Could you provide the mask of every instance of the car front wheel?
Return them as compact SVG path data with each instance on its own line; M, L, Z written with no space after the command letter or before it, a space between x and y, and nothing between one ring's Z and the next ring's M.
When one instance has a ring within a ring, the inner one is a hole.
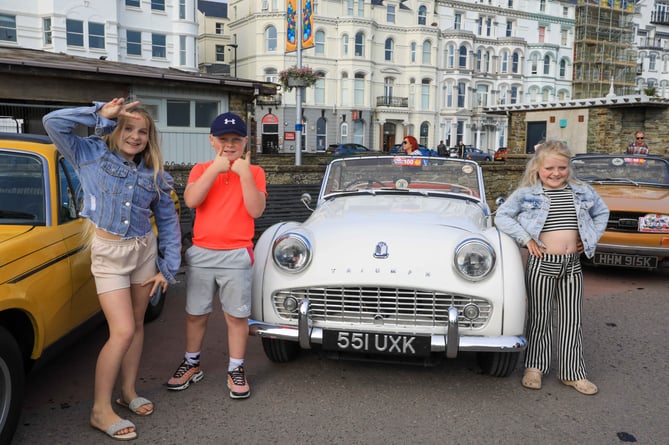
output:
M0 327L0 443L5 444L11 443L19 418L23 401L25 378L23 362L20 350L16 342L13 337L4 327Z
M264 351L269 360L276 363L283 363L294 360L298 355L300 349L298 343L285 340L278 339L262 338L262 343Z
M515 370L520 354L519 352L479 352L477 355L478 362L481 369L484 374L496 377L508 377Z

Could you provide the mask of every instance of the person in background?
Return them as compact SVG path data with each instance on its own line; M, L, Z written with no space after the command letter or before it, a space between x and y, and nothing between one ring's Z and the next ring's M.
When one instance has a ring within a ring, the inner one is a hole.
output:
M643 131L637 131L635 134L635 140L628 145L626 153L628 154L647 155L649 154L649 150L648 146L645 141L645 135Z
M420 155L421 153L418 146L418 142L415 137L409 135L404 137L403 142L403 147L407 155Z
M465 153L465 146L462 140L461 139L458 143L458 158L463 159L464 159Z
M528 303L527 346L524 363L525 369L521 385L531 389L541 389L542 377L550 371L553 342L553 307L557 310L557 330L558 377L562 383L572 387L582 394L591 395L598 393L598 387L588 379L584 362L582 320L583 298L583 277L580 260L581 253L590 258L594 255L596 244L608 225L609 209L592 187L573 178L570 163L571 154L566 145L558 141L547 141L538 148L528 163L519 188L497 209L494 224L514 239L519 245L527 247L528 253L525 277Z
M181 262L181 238L178 216L171 195L173 180L164 170L155 123L148 112L139 107L139 102L126 103L121 97L105 103L96 102L93 106L63 109L52 112L43 117L44 127L58 149L73 165L80 175L84 193L84 206L81 214L95 226L91 246L92 270L100 304L108 324L109 337L99 353L95 371L94 400L89 424L117 440L131 440L137 437L135 425L127 419L122 419L114 412L111 401L114 385L120 373L121 395L115 402L140 416L148 416L154 412L154 403L136 393L136 384L144 338L144 315L151 296L160 286L165 292L169 283L173 284ZM75 135L74 130L80 125L95 128L95 135L86 138ZM159 237L157 242L152 227L150 216L154 215Z
M194 166L190 173L184 195L185 205L196 210L193 232L193 244L185 253L187 285L186 312L186 341L184 358L165 386L170 390L183 390L204 377L200 364L200 356L209 316L213 309L214 296L219 298L227 326L229 359L227 377L229 396L235 400L250 397L250 387L246 378L244 361L248 336L248 319L251 309L251 288L253 257L254 220L263 214L266 203L266 181L264 169L250 163L251 155L244 151L248 141L246 125L240 116L229 112L216 116L211 125L209 140L214 152L214 159Z
M448 157L449 155L449 153L446 145L445 145L443 140L440 140L440 141L437 147L437 151L439 155L440 156L444 156Z

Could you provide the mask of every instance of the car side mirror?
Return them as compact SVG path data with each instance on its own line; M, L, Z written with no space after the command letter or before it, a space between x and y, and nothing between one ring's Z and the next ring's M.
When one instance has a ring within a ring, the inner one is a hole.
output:
M496 208L499 208L506 200L507 199L503 196L500 196L495 199L495 204Z
M306 192L302 194L300 199L301 201L305 206L305 207L311 211L315 211L314 210L310 205L312 202L312 198L310 194Z

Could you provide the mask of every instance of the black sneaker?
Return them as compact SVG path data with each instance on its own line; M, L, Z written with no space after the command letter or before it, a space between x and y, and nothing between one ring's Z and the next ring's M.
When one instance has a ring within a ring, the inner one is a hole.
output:
M165 385L167 389L177 391L186 389L191 383L195 383L201 380L204 375L199 364L195 365L191 365L184 359L175 372Z

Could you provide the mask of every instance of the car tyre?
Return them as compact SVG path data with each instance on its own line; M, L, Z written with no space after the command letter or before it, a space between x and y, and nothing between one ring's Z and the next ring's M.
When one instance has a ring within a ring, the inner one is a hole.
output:
M481 369L484 374L496 377L508 377L515 370L520 354L519 352L479 352L477 355L478 362Z
M13 337L4 327L0 327L0 443L5 444L11 443L20 415L24 394L25 376L23 359L18 345Z
M262 338L262 343L264 351L269 360L276 363L285 363L294 360L298 356L300 349L298 343L290 341L278 339Z
M165 296L166 292L163 292L162 287L158 287L157 291L152 295L150 299L146 310L144 320L146 324L157 319L161 315L165 302Z

